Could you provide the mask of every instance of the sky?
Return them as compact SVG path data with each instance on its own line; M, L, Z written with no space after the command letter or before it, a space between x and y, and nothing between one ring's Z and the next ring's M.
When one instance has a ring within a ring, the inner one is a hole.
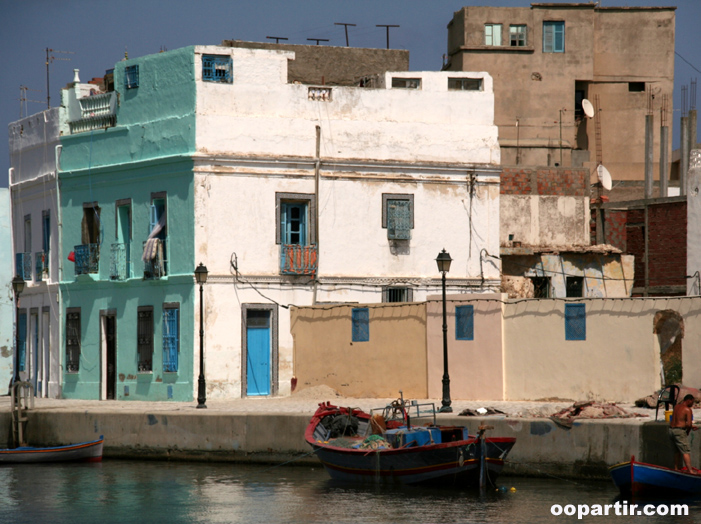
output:
M268 36L287 37L290 44L315 44L308 38L329 40L321 45L345 46L346 42L344 26L338 23L357 24L348 28L349 46L386 48L387 29L376 25L400 25L389 29L390 48L409 50L411 70L440 70L447 45L447 26L455 12L464 6L483 5L510 7L528 7L528 0L175 0L0 0L0 99L0 121L6 126L22 117L42 111L47 107L46 48L52 49L49 71L50 99L52 108L60 103L60 89L73 80L73 68L79 69L81 80L100 77L127 53L131 58L192 45L218 44L225 39L271 42ZM673 133L674 148L678 147L681 88L701 76L701 49L697 37L701 20L701 0L600 0L602 6L676 6L676 40ZM0 141L0 187L7 187L9 162L8 134L5 130L5 138ZM21 103L21 86L26 86L26 103ZM560 4L564 0L548 0Z

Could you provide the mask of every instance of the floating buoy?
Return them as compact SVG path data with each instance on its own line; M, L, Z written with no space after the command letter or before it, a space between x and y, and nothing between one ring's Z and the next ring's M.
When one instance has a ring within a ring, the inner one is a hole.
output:
M499 488L499 491L503 493L507 492L507 488L503 486Z
M511 492L515 492L517 491L515 487L511 487L510 490Z

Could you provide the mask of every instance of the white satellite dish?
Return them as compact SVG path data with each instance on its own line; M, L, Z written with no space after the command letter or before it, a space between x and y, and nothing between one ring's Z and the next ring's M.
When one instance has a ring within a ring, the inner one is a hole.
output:
M582 107L586 116L590 118L594 118L594 108L590 101L586 99L582 99Z
M597 172L598 178L603 187L607 190L611 190L612 186L612 179L610 174L606 167L601 164L597 165Z

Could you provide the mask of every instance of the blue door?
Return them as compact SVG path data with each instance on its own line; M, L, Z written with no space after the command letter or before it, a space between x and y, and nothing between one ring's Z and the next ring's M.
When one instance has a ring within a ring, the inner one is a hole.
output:
M271 337L270 320L271 312L267 310L247 310L246 334L247 338L247 396L260 396L269 395L271 391Z

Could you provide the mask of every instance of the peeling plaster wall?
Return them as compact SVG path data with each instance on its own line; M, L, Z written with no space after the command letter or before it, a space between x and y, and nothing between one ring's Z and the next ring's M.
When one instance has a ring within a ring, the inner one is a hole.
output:
M454 259L448 278L448 290L454 293L498 289L501 268L495 263L480 264L480 249L499 252L499 156L492 110L491 78L481 73L396 73L424 79L421 90L377 88L333 87L330 101L309 100L307 85L287 84L287 62L295 56L290 52L208 46L195 48L195 70L197 90L197 151L195 167L195 257L210 270L205 297L206 311L205 322L208 396L244 395L245 364L242 305L278 305L277 360L279 395L290 394L294 357L289 310L282 306L335 302L381 303L383 286L396 285L412 288L414 302L441 291L435 258L444 247ZM315 194L316 125L320 127L320 157L318 187L318 284L309 276L280 275L280 247L276 234L276 193ZM400 244L388 240L382 220L383 194L413 195L414 223L410 241ZM201 53L233 56L234 84L201 82L201 57ZM455 76L484 79L483 91L447 91L447 78ZM391 73L383 81L391 85ZM347 337L345 332L330 336Z

